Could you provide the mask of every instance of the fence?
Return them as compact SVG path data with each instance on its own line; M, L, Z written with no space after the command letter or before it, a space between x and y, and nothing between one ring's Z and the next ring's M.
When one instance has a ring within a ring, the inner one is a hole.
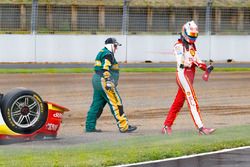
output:
M33 29L38 33L72 33L95 34L121 34L125 32L131 34L175 34L179 32L183 24L188 20L195 20L198 24L200 33L204 33L209 30L212 34L250 34L250 7L217 7L212 5L212 3L206 3L202 6L194 7L185 7L181 6L177 7L171 6L170 7L166 6L161 7L152 5L148 6L135 6L127 0L116 0L120 2L115 5L87 5L82 4L78 5L73 3L69 4L48 4L35 0L32 1L37 3L37 8L34 8L31 3L23 4L0 4L0 31L3 33L31 33L33 24ZM32 6L34 10L32 13Z

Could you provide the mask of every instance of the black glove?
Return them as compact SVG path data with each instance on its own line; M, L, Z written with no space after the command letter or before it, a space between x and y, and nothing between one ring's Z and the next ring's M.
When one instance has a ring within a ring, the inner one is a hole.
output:
M113 79L109 77L110 78L106 78L106 87L104 87L108 90L110 90L114 88L115 86L115 84L114 79Z
M182 70L184 68L184 64L180 64L179 68L180 67Z
M210 73L211 73L211 71L215 68L211 65L210 64L207 68L207 72Z

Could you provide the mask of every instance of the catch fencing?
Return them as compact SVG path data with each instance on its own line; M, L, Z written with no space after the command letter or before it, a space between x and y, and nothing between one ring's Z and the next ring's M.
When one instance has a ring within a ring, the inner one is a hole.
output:
M250 7L226 6L213 6L213 1L210 0L206 1L203 0L201 5L183 6L176 1L177 5L168 6L162 0L162 5L156 3L161 1L157 1L153 4L149 4L152 0L139 1L139 4L132 0L117 0L112 4L105 1L100 2L100 0L92 1L83 1L84 3L59 3L48 3L51 1L33 0L33 3L22 3L16 4L13 2L8 4L0 3L0 31L3 33L30 33L34 30L36 33L51 34L57 33L90 34L148 34L177 34L185 22L192 19L198 23L200 33L223 34L237 35L250 33Z

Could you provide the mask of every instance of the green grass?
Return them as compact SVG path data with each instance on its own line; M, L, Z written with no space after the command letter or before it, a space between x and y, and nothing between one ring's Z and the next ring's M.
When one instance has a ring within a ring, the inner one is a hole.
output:
M250 134L249 136L250 126L237 126L218 129L213 135L207 136L200 136L194 131L176 132L171 136L163 135L159 134L159 135L136 136L121 140L110 142L111 141L93 142L90 144L82 144L74 146L64 146L37 148L36 146L24 148L26 146L18 147L13 146L11 147L3 147L0 151L0 166L47 166L106 166L131 163L175 157L219 150L227 148L231 148L250 145Z
M220 72L239 72L246 71L250 71L250 68L244 68L246 67L242 68L215 68L214 72L215 71Z
M90 68L48 68L30 69L8 69L0 68L0 74L7 73L7 74L10 73L92 73L94 69ZM175 72L176 70L176 68L121 68L120 71L123 72ZM213 71L218 72L237 72L250 71L250 68L217 68Z
M0 73L92 73L93 71L93 69L91 68L41 68L39 69L0 69ZM176 71L176 68L123 68L119 70L122 72L172 72Z
M6 69L0 68L0 73L8 73L6 74L11 73L88 73L93 72L93 69L89 68L47 68L31 69Z

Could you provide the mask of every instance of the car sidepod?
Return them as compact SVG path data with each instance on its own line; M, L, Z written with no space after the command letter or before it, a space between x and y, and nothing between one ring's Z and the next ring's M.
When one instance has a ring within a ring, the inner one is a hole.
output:
M46 138L50 138L56 137L59 129L61 125L64 112L66 112L70 110L66 108L57 104L50 102L45 102L45 105L48 110L48 116L46 122L42 128L37 131L37 134L41 134L37 136L40 136Z

